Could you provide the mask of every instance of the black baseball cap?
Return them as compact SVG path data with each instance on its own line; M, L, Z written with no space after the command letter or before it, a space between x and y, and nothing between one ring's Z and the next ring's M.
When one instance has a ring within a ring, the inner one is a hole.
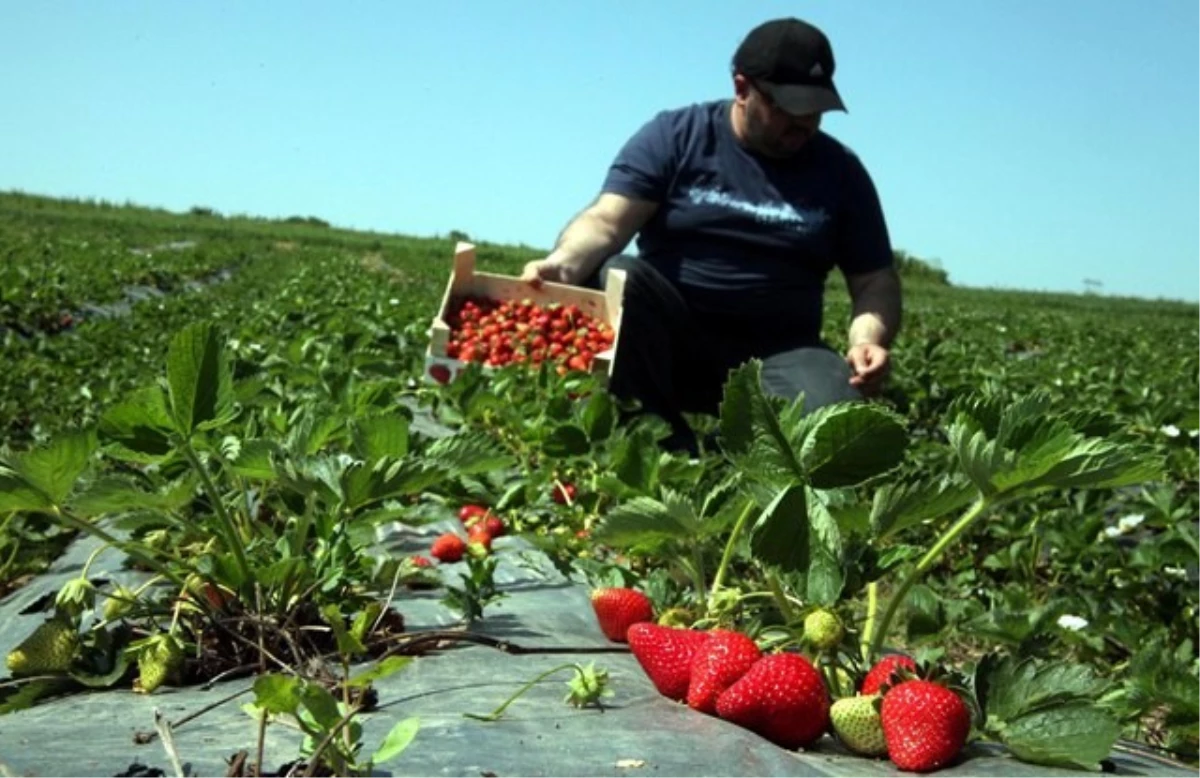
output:
M832 81L835 65L831 44L825 34L814 26L796 18L782 18L765 22L751 30L735 52L732 64L734 71L748 78L783 110L794 115L801 115L835 110L848 111Z

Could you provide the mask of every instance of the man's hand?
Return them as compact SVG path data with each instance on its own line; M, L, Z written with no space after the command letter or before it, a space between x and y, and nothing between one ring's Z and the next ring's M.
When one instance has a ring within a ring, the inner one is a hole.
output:
M658 206L655 202L632 199L612 193L603 193L571 222L560 235L552 252L545 258L527 263L521 275L523 281L537 287L546 281L574 285L583 282L609 257L619 252L654 214Z
M864 396L871 397L879 393L890 370L890 355L887 348L873 343L861 343L850 348L845 359L854 371L849 383L860 390Z
M555 283L567 283L562 264L556 260L551 258L531 261L525 265L520 277L522 281L528 283L536 288L540 288L543 281L549 281Z

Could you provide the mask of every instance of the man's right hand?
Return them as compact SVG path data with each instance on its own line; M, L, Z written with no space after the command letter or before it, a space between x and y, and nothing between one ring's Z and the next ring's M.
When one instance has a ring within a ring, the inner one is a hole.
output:
M633 199L613 193L602 193L595 202L578 215L561 234L555 248L547 257L527 263L520 278L536 288L546 281L571 285L583 282L607 258L620 251L655 213L658 206L655 202Z
M544 281L549 281L553 283L568 283L564 273L564 267L560 261L551 258L531 261L525 265L520 278L525 282L539 289Z

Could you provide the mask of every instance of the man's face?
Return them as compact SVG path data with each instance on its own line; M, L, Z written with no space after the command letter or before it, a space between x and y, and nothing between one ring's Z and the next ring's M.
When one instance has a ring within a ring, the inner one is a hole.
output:
M819 129L821 122L821 113L798 116L787 113L774 103L768 94L754 86L750 81L738 76L735 84L737 99L745 106L745 124L744 129L745 141L749 146L763 155L779 158L789 157L797 153Z

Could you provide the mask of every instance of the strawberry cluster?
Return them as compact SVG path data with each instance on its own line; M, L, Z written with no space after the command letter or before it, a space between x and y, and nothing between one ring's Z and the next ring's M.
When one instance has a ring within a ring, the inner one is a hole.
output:
M528 300L516 301L495 299L477 295L469 295L452 300L446 318L451 331L445 355L466 362L478 362L491 367L500 367L511 364L530 364L536 366L547 360L554 364L559 375L571 370L589 371L596 354L611 348L616 334L609 325L580 309L578 305L553 303L543 306Z
M467 536L455 531L448 531L435 538L430 548L430 554L440 562L447 563L459 562L473 546L480 555L490 553L493 539L505 534L507 530L503 520L484 506L468 503L460 508L458 516Z
M789 652L763 653L752 638L736 630L717 628L702 630L656 622L651 601L642 593L629 588L613 587L594 590L590 598L601 630L611 640L626 643L658 693L702 713L718 717L745 728L782 747L792 749L810 746L829 731L851 752L870 757L887 757L903 771L926 772L948 766L958 757L971 731L971 715L960 693L922 672L908 655L890 655L879 660L864 677L856 695L834 700L819 669L803 654ZM808 628L828 627L826 614L821 614Z

